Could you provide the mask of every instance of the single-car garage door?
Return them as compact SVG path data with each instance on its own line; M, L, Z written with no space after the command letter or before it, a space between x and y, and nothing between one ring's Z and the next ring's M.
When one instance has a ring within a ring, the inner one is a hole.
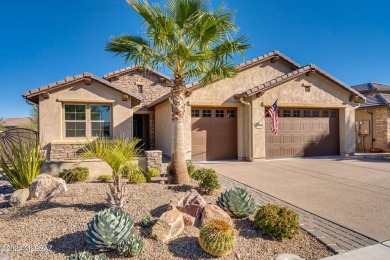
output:
M235 108L192 108L191 112L192 132L192 160L198 161L232 159L237 159L237 113Z
M279 130L277 136L271 132L269 115L266 118L266 158L289 157L316 156L335 155L339 155L339 125L338 110L314 109L297 109L279 108Z

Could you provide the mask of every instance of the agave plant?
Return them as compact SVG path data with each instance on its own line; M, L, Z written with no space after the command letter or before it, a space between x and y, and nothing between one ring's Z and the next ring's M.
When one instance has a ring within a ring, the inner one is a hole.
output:
M86 233L87 236L86 241L90 249L95 250L102 251L106 251L111 250L116 248L117 244L124 240L133 235L134 231L134 223L132 219L128 213L120 209L116 208L111 208L100 212L94 216L92 220L88 225L88 229Z
M131 166L133 159L140 156L141 150L137 144L141 141L138 139L132 139L132 140L122 137L118 139L110 139L102 136L101 138L91 141L84 149L80 159L84 160L94 158L100 159L107 163L113 169L113 176L112 174L113 184L109 184L110 192L108 194L107 201L110 207L122 208L129 200L130 196L122 179L122 175L125 169Z
M131 236L129 238L118 243L116 248L119 254L123 256L136 256L140 254L144 246L143 240L142 237L135 235Z
M69 256L68 260L94 260L94 259L91 253L86 251L81 252L75 253Z
M11 144L9 149L0 149L0 166L3 170L6 178L15 189L21 189L28 188L31 183L40 172L43 165L46 160L46 156L41 146L38 141L34 140L23 140L18 137L17 141Z
M234 232L232 226L223 220L217 219L213 219L205 223L200 229L199 238L198 240L200 245L204 251L212 255L217 257L226 255L230 254L233 250L235 239Z
M239 218L247 217L251 215L255 212L256 208L255 200L251 194L247 190L243 188L236 187L225 191L225 192L221 193L220 197L218 197L217 204L232 216Z

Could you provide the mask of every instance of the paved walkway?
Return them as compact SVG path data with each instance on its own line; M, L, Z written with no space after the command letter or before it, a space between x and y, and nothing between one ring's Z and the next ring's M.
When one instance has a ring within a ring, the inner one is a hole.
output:
M332 159L306 159L265 161L257 163L239 162L209 162L200 166L214 168L220 175L222 185L226 188L236 186L245 186L253 193L260 204L269 203L276 203L288 206L299 212L303 230L304 229L311 233L324 243L332 250L336 252L343 252L375 244L390 239L390 222L388 218L390 214L390 165L388 161L372 161L364 159L347 159L336 158Z

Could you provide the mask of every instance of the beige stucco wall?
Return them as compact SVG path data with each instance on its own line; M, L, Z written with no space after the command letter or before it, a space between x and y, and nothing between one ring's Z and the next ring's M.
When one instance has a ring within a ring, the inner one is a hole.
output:
M215 82L203 88L195 90L187 99L186 114L184 122L185 132L185 145L187 153L186 159L191 160L191 107L233 107L237 108L237 114L238 158L245 160L249 159L249 111L250 107L244 105L234 98L234 95L261 84L274 78L289 72L293 70L289 64L281 60L274 63L267 61L242 71L235 78L220 80ZM172 129L171 114L171 107L169 101L165 101L155 107L156 125L156 149L162 150L164 155L170 156L171 152Z
M385 151L390 151L390 108L369 108L367 109L357 109L355 113L356 121L360 120L364 121L365 120L369 121L371 125L371 119L373 122L372 127L369 135L365 136L364 141L364 147L366 152L372 147L379 148ZM372 120L370 113L373 113ZM373 138L376 141L372 141Z
M356 104L349 101L350 93L336 85L332 82L317 74L309 76L304 75L268 90L264 94L258 98L252 96L253 111L253 124L258 122L264 125L263 129L253 129L253 159L265 159L265 127L270 127L263 124L265 120L264 116L267 109L278 99L278 104L279 108L288 107L293 107L302 108L306 107L319 108L330 108L339 109L340 145L340 154L344 155L353 153L355 141L354 138L354 112ZM310 92L305 92L303 85L310 85Z
M60 102L63 100L73 100L82 103L94 104L94 102L99 102L104 101L109 102L113 101L112 106L112 132L114 136L118 136L122 135L131 138L133 133L132 126L132 116L133 112L131 106L131 100L126 101L122 101L122 93L121 93L98 82L92 80L92 85L86 85L84 81L83 81L55 90L49 91L49 96L48 100L40 96L39 111L39 123L41 139L44 145L51 143L76 143L85 141L85 138L77 139L69 139L64 137L64 120L63 103L77 103L75 102Z

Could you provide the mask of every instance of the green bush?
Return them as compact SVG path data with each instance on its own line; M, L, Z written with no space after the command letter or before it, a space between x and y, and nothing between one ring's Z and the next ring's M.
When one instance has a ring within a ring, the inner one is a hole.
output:
M190 162L187 162L187 170L190 177L192 178L192 175L195 171L196 170L194 165ZM167 165L166 172L167 175L171 175L172 173L172 168L171 163L170 161Z
M89 169L85 167L74 167L76 168L66 169L59 173L59 177L65 180L66 182L67 183L80 182L78 181L82 182L87 180L89 175Z
M17 142L11 145L10 149L0 149L0 166L3 170L6 178L15 189L21 189L28 188L31 183L40 172L43 165L46 160L46 156L43 151L43 147L36 141L24 141L18 138Z
M299 231L299 215L292 210L288 209L288 208L277 205L268 204L264 206L260 207L255 216L254 220L254 224L260 229L262 233L268 235L276 240L282 240L286 238L292 239Z
M131 171L128 175L127 177L129 181L129 183L136 184L144 183L147 182L147 179L144 174L140 171Z
M204 192L208 194L212 194L215 190L220 188L221 186L218 180L218 178L214 170L212 169L211 169L202 168L197 170L192 174L192 178L195 180L199 181L199 188Z
M148 172L151 177L160 177L160 170L156 168L150 168Z
M104 175L100 175L98 178L98 180L104 182L108 182L112 181L112 176L108 174L102 174Z

